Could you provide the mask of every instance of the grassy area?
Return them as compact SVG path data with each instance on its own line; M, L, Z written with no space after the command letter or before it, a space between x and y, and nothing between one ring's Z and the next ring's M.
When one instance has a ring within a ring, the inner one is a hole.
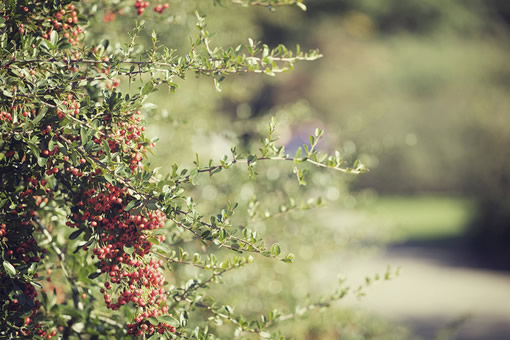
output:
M465 230L466 225L472 215L473 209L473 205L469 200L453 197L424 195L422 196L383 196L376 200L364 206L363 209L368 213L388 227L394 235L395 241L435 239L442 238L460 236Z

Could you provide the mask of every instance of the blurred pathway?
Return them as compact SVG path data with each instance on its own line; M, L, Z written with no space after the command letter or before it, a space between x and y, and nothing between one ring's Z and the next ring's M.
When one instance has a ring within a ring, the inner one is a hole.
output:
M445 334L452 330L450 339L463 340L501 340L510 339L510 272L501 272L472 267L469 263L463 264L463 256L458 251L410 246L400 247L396 246L374 256L360 256L353 258L337 258L336 261L322 262L316 273L317 283L333 272L343 272L353 285L376 273L384 273L388 265L394 268L401 267L401 275L389 282L379 282L367 289L367 296L359 300L350 297L343 303L405 324L425 339L435 339L437 334Z

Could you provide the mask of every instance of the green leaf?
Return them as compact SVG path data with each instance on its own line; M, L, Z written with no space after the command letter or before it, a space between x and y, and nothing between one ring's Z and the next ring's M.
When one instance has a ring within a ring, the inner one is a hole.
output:
M16 270L13 265L9 262L5 260L3 262L3 266L7 274L11 277L15 276L16 274Z
M185 312L181 313L180 318L180 322L182 327L185 327L187 324L188 319L188 315L187 311L183 311Z
M147 95L153 91L154 87L152 81L150 81L146 83L142 89L141 94L143 96Z
M48 148L50 151L54 149L56 145L56 141L54 139L50 139L49 143L48 144Z
M160 252L164 254L169 254L171 251L169 247L167 245L163 244L155 244L152 246L152 250L156 252Z
M29 268L28 271L28 275L33 275L37 270L37 265L36 263L32 263Z
M48 51L50 48L48 43L47 40L43 39L40 44L40 46L44 49ZM4 93L5 95L5 90Z
M148 209L153 210L158 210L158 207L156 203L158 201L153 200L149 200L145 202L145 205Z
M86 129L82 126L80 129L80 133L82 144L82 146L85 146L88 142L89 141L88 136Z
M100 276L101 274L101 272L94 272L90 274L89 273L88 278L92 280Z
M274 76L276 75L273 71L273 70L268 67L266 67L266 69L264 71L265 74L270 76Z
M211 239L211 232L210 230L206 230L199 236L203 239L207 240Z
M37 162L40 167L44 167L46 164L48 159L43 157L37 157Z
M58 34L56 30L52 30L52 31L50 35L50 40L53 45L56 45L58 41Z
M38 282L34 281L30 281L30 284L36 288L38 289L42 289L42 285Z
M287 256L280 261L287 263L292 263L294 258L294 254L290 253Z
M132 210L135 206L139 206L142 202L141 201L133 200L131 201L130 201L124 209L124 211L128 211Z
M85 228L80 228L80 229L75 231L69 235L69 239L72 240L76 239L79 235L85 231Z
M44 107L40 109L39 112L36 117L32 120L32 124L35 125L37 125L42 119L45 115L47 111L47 109L48 108Z
M301 2L296 2L296 5L303 11L307 11L307 9L306 5Z
M250 156L249 154L247 158L248 164L250 164L255 163L257 159L257 156L252 154L250 154Z
M152 325L157 326L159 323L158 319L154 317L151 317L147 319Z
M101 41L100 44L105 50L108 48L109 44L109 40L105 39Z
M76 332L76 333L80 333L84 330L85 326L86 325L82 322L77 322L79 323L74 323L72 326L72 330Z
M278 243L274 243L271 247L270 251L272 255L277 256L281 253L281 249L279 244Z
M114 178L111 174L107 173L104 176L104 177L109 183L113 184L114 182Z
M103 142L103 150L106 151L106 154L108 158L108 160L111 160L111 154L110 147L106 139L104 139Z
M123 247L124 252L130 255L134 253L135 249L135 248L131 246L129 247L125 245Z
M157 238L151 237L150 237L146 240L148 241L152 244L155 245L159 245L160 243L160 242Z
M232 314L233 314L234 311L232 307L228 305L224 305L224 308L229 315Z
M295 158L297 159L300 158L300 157L302 153L302 148L301 146L299 147L298 148L296 152Z
M177 319L169 315L165 315L157 317L157 320L161 323L169 324L174 327L179 327L180 325L180 324Z
M217 92L222 92L222 88L220 82L221 81L215 78L213 78L214 85Z

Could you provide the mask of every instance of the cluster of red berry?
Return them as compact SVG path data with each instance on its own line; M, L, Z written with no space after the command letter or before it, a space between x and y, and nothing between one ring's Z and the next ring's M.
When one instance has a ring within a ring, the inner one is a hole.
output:
M154 7L154 11L160 14L162 14L163 11L169 7L169 4L167 3L163 4L159 4Z
M15 282L17 287L22 287L23 295L25 299L28 298L30 303L34 305L31 314L23 319L23 325L20 326L20 333L24 336L30 336L34 334L47 339L52 339L57 333L57 329L50 329L43 323L34 323L33 318L40 306L40 301L36 300L38 294L35 288L31 284L24 282ZM8 303L6 310L11 313L22 314L26 314L23 304L19 299L15 298Z
M0 237L6 238L10 248L6 252L6 258L16 269L39 262L44 255L46 249L40 249L33 235L34 230L32 218L36 215L36 210L53 198L53 191L48 184L48 178L59 174L58 182L75 182L84 189L73 203L73 213L68 223L69 227L88 226L100 236L100 245L93 250L98 259L98 268L109 275L109 280L105 285L106 290L114 284L124 288L114 300L107 292L104 296L107 307L115 310L128 302L143 310L137 314L135 322L128 325L129 334L135 334L176 331L171 325L164 323L153 325L147 318L163 315L169 311L166 305L166 295L163 286L165 280L160 268L162 262L147 258L151 248L151 244L148 239L151 230L163 227L166 217L161 211L149 211L133 215L123 210L131 199L126 190L109 184L98 184L92 179L103 172L100 168L93 170L85 158L79 158L76 162L61 152L56 142L77 141L81 139L80 135L65 134L58 121L46 121L40 125L40 154L33 158L16 145L4 144L8 150L3 154L14 162L27 158L37 164L37 156L45 160L41 165L37 176L17 178L18 183L23 189L16 194L17 206L9 213L18 220L0 226ZM92 138L95 143L101 145L105 139L111 152L126 151L125 160L133 173L140 166L147 147L152 147L143 142L140 112L136 111L133 115L128 111L124 117L108 115L103 120L103 132ZM39 309L40 303L35 299L37 292L28 282L26 286L32 288L24 295L34 299L31 304L33 308L27 323L21 331L24 335L35 334L51 338L53 331L44 330L44 325L37 326L30 320ZM73 95L66 95L55 110L56 116L61 119L68 115L80 118L80 101ZM37 118L38 110L31 110L19 104L12 112L20 116L26 111L25 119ZM27 313L17 301L11 301L9 306L20 312ZM100 150L89 153L90 157L98 157L105 152ZM25 230L26 236L13 235L16 231ZM131 254L126 251L126 247L134 250ZM164 236L158 236L159 241L164 241Z
M56 13L54 19L48 18L46 20L52 23L52 28L48 28L46 32L41 35L45 39L49 39L51 34L52 30L64 32L64 37L69 40L70 44L74 46L80 41L80 34L83 33L83 29L78 26L78 14L73 4L70 4Z
M81 104L76 100L72 94L68 94L65 100L63 101L62 102L63 110L57 110L57 115L59 119L63 119L64 118L66 114L68 114L72 116L78 115L80 112L80 108Z
M40 304L40 301L36 300L38 294L34 287L28 283L18 282L20 281L12 280L15 285L19 287L23 287L23 298L28 298L31 303L33 304L32 313L24 319L24 324L27 325L33 322L31 318L39 308ZM9 301L6 309L11 313L22 312L27 312L26 309L20 301L21 297L15 297ZM6 280L1 280L8 285L11 282L6 282Z
M91 138L96 145L102 145L105 140L111 152L116 152L121 151L125 162L129 164L129 168L133 174L138 168L142 166L141 162L148 149L154 147L154 143L149 144L142 142L142 135L145 130L145 126L141 126L141 112L137 109L134 113L124 112L122 119L114 119L111 114L107 114L103 117L102 122L104 124L102 132ZM79 118L80 112L80 103L73 95L69 94L61 103L57 112L58 119L62 119L68 115ZM80 138L79 136L65 135L65 138L72 141ZM97 156L102 156L105 152L102 150L97 150ZM48 155L53 155L55 150L48 151ZM54 135L58 140L58 130ZM45 136L45 129L41 133ZM49 126L50 131L52 126Z
M149 1L141 0L136 0L134 7L137 9L137 14L140 15L144 13L145 9L146 8L150 6L150 2ZM154 11L160 14L162 14L163 11L169 7L169 3L164 3L166 4L158 4L154 7Z
M103 22L108 23L106 22L111 22L115 20L116 16L115 12L111 11L107 11L104 15L103 20Z
M36 203L36 197L41 198L41 196L34 196L35 192L46 192L44 186L47 181L40 181L34 178L29 178L24 181L25 190L18 193L18 204L5 216L6 223L0 224L0 238L5 246L3 250L3 260L16 272L24 272L41 261L46 255L46 249L40 247L33 234L34 230L32 219L35 214L33 207ZM48 332L43 324L32 324L32 319L39 309L41 304L37 299L38 293L34 286L29 282L16 276L7 276L0 272L0 279L4 288L0 293L0 299L1 303L12 316L17 316L22 323L18 324L21 334L28 336L33 332L48 339L55 335L56 331ZM33 281L39 277L38 273L28 274ZM2 293L10 291L16 292L12 295L6 296ZM19 318L29 313L23 320Z
M158 210L135 214L124 210L127 205L133 198L127 193L127 189L118 187L107 183L102 190L92 188L77 195L74 204L76 208L67 225L76 228L87 225L100 235L100 245L93 249L93 256L99 260L98 267L101 272L108 275L109 279L102 290L105 302L108 308L115 310L126 304L131 303L143 311L135 317L134 323L128 325L129 334L140 335L144 332L151 335L155 332L176 331L172 326L164 323L153 324L149 322L148 318L163 315L169 311L166 302L166 293L163 287L165 279L161 271L162 261L148 256L152 245L149 241L150 231L164 227L166 217L164 213ZM119 289L116 298L109 293L114 285L118 285ZM160 242L165 240L164 235L155 236Z
M14 267L16 277L0 271L0 281L21 288L22 295L4 295L0 290L0 305L7 305L17 318L18 335L29 336L36 335L50 339L58 333L38 322L40 303L37 299L37 291L30 282L38 277L37 269L26 275L31 265L35 267L45 256L46 250L39 247L35 226L43 208L56 198L72 201L71 212L67 225L72 228L87 227L98 240L93 252L99 271L108 277L102 291L107 308L115 310L126 304L132 304L137 311L132 323L127 324L128 334L135 335L175 332L175 327L165 322L153 321L168 313L167 294L164 288L165 280L162 270L163 262L149 255L152 247L151 237L161 241L166 237L154 235L152 231L163 227L167 216L161 211L146 208L128 211L126 207L134 199L126 189L107 183L97 177L107 171L99 160L106 152L119 153L122 161L134 175L142 165L142 161L147 149L155 146L144 139L140 111L114 112L93 107L97 130L86 138L94 143L86 149L87 156L83 154L88 142L84 142L84 136L65 124L67 118L79 129L89 132L92 113L83 109L84 99L76 94L59 93L41 118L42 110L28 99L19 97L0 112L0 124L13 125L26 123L32 119L39 119L36 127L31 126L31 144L8 137L0 146L2 167L15 169L12 174L0 176L0 184L5 187L13 207L1 206L0 238L8 247L2 247L2 258ZM78 25L78 14L73 4L66 5L46 19L29 16L41 2L27 1L30 5L24 9L29 19L19 26L21 34L33 33L50 40L52 31L59 31L75 47L65 52L75 60L66 67L69 71L78 72L78 60L82 57L77 47L83 30ZM21 77L27 82L43 76L44 67L26 69ZM108 57L96 65L104 75L109 75ZM137 0L138 15L142 13L150 2ZM154 11L161 13L169 4L155 6ZM111 88L119 85L119 79L112 79ZM37 28L28 29L35 21Z
M43 337L47 339L52 339L55 335L56 337L57 331L55 330L45 330L44 327L43 329L44 325L40 323L35 326L36 330L35 334L41 337Z
M136 0L134 7L137 9L137 14L140 15L144 13L145 9L146 8L150 6L150 2L148 1L140 0Z
M110 81L106 83L106 87L107 89L112 90L120 85L120 80L119 78L115 78Z
M125 207L133 198L127 193L127 189L108 184L94 183L93 178L102 173L101 169L92 170L84 157L79 159L79 165L74 165L67 155L60 154L58 146L48 147L52 139L57 140L62 133L61 127L43 124L41 128L42 144L47 146L41 151L40 156L46 159L44 174L49 177L59 174L59 178L68 174L75 178L81 178L80 184L84 189L76 194L68 226L73 227L87 226L100 236L100 245L93 249L93 254L99 260L98 267L102 273L109 275L109 280L105 284L106 291L111 289L113 284L123 288L115 299L104 291L104 296L107 307L115 310L124 304L131 303L143 310L135 317L135 322L128 325L129 334L135 334L176 331L171 325L164 323L153 324L147 319L163 315L168 312L164 287L165 280L160 268L163 262L148 258L152 244L148 241L151 230L163 228L167 216L159 210L135 214L125 211ZM141 141L140 112L136 112L128 121L123 121L113 124L112 117L103 121L118 128L93 140L100 145L104 139L108 142L108 146L112 152L127 149L135 149L125 158L133 172L141 163L145 149ZM36 207L54 197L52 191L47 185L47 179L24 178L24 190L18 193L19 205L11 212L17 216L23 216L27 211L25 220L11 225L21 225L33 229L31 219ZM7 251L7 255L12 256L12 264L18 267L18 262L29 265L34 262L39 262L43 256L34 253L34 249L39 249L33 236L20 244L13 242L8 243L15 249ZM66 112L58 110L59 119L63 114L79 115L79 102L69 95L62 104L67 108ZM8 236L7 226L3 224L0 228L1 236ZM65 139L78 140L79 136L64 135ZM39 308L39 303L34 303L34 314ZM156 236L159 241L164 241L164 235Z
M94 143L101 145L105 140L108 144L111 152L123 151L122 152L125 163L129 163L129 167L132 173L135 173L138 168L142 166L141 161L148 148L154 147L155 143L147 144L140 142L142 135L145 130L145 127L141 126L141 112L137 110L133 114L129 111L125 113L125 117L128 117L122 121L117 121L110 123L112 119L111 115L104 116L104 122L109 124L106 128L105 133L101 134L97 137L93 137ZM102 155L105 151L99 151L98 154Z
M12 122L13 118L11 114L12 113L10 113L6 111L1 111L0 114L0 121L3 121L1 120Z

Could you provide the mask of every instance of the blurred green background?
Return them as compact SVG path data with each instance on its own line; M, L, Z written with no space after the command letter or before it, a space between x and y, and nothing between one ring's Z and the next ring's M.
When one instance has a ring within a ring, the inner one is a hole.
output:
M509 84L508 43L509 5L499 1L430 1L381 1L314 1L303 25L294 25L292 19L285 28L292 41L306 34L311 44L317 43L325 55L321 61L295 76L279 93L275 101L306 98L332 132L338 135L346 150L354 152L373 170L367 175L360 176L353 187L356 191L364 189L374 190L381 195L420 195L431 193L474 200L471 220L464 224L474 251L480 251L480 257L497 267L508 267L510 256L507 245L510 235L508 224L510 220L510 169L508 153L509 139ZM270 36L272 30L282 32L282 22L265 19L269 22L266 34ZM417 204L423 204L417 197Z
M190 189L206 214L224 206L227 199L238 201L243 211L257 206L259 213L253 219L240 215L238 223L245 223L264 234L269 241L280 241L284 250L296 253L296 263L290 266L260 259L251 267L226 279L215 291L219 299L254 317L278 304L291 312L300 301L313 300L335 288L336 274L346 275L353 287L389 266L402 266L402 274L393 281L367 290L366 305L355 301L339 303L327 311L284 324L283 332L298 339L410 339L415 337L445 339L502 339L510 330L502 320L510 318L510 310L501 304L509 298L510 238L510 62L510 4L504 1L458 0L383 0L315 0L307 2L307 13L295 8L269 8L215 7L209 2L172 1L168 17L146 21L146 41L154 27L168 46L186 52L187 35L194 30L194 8L205 14L217 45L245 43L249 37L274 46L279 43L320 49L325 57L313 63L297 63L295 71L275 77L247 75L227 78L222 84L223 92L218 94L209 78L196 79L190 74L173 95L162 88L145 108L149 135L161 137L151 162L165 171L173 163L191 166L196 151L203 160L220 159L234 144L245 150L254 149L271 116L278 118L281 141L292 152L317 127L324 128L326 137L320 146L327 151L339 149L346 159L360 158L372 171L356 178L320 170L310 174L308 187L298 187L291 168L285 164L259 164L257 180L250 180L244 168L210 178L199 178L200 186ZM327 206L265 220L264 213L277 214L280 203L291 207L290 198L297 194L304 199L297 206L322 195ZM96 35L114 40L132 24L132 17L91 26Z

